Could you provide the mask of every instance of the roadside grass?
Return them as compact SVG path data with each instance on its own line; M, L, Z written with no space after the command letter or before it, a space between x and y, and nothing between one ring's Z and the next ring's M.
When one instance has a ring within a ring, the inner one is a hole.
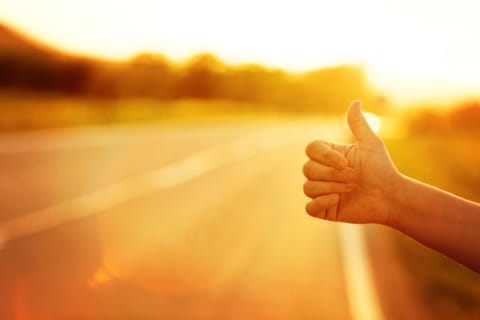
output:
M409 176L422 181L475 201L480 201L480 151L479 144L480 132L468 134L457 134L433 136L413 137L400 140L387 140L386 144L399 170ZM480 276L434 251L397 232L390 233L398 247L401 255L405 261L408 270L412 275L424 303L433 319L480 319ZM472 246L480 245L472 242Z
M283 119L301 115L294 112L281 111L273 106L217 100L206 101L200 100L161 101L149 99L120 99L116 100L82 99L54 96L6 95L0 93L0 132L81 126L104 125L133 122L137 123L146 122L178 123L217 120L227 121L232 120L236 121L241 120L251 121Z

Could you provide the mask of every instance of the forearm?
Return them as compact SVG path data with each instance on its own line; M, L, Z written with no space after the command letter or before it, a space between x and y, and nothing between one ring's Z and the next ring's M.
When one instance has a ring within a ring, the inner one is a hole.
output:
M392 227L412 237L422 243L446 255L480 273L480 205L449 193L414 180L407 177L401 176L397 186L388 199L391 210L388 215L387 225Z

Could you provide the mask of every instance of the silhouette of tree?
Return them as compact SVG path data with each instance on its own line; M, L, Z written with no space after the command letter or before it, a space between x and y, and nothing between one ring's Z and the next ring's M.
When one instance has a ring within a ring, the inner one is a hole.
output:
M70 56L32 44L21 45L26 39L16 39L14 35L9 35L10 43L16 43L15 47L10 45L2 50L0 41L0 87L59 93L70 95L113 99L135 97L147 97L161 100L182 99L220 99L252 103L260 105L299 111L340 112L351 99L358 98L370 101L372 97L363 70L354 66L341 66L321 69L306 73L293 75L279 69L273 69L254 64L235 66L229 66L210 53L204 53L193 57L182 65L176 65L161 55L145 53L136 56L125 62L113 62Z
M480 101L470 101L464 103L460 105L454 109L448 114L448 118L450 126L456 130L465 131L479 131L480 117Z
M195 56L187 62L186 66L180 70L179 79L176 88L176 97L208 99L216 98L217 86L221 81L222 75L226 69L226 65L217 58L211 54L201 54L196 56Z
M138 55L126 63L121 72L121 79L123 79L120 85L120 91L123 96L148 97L165 100L174 98L174 92L177 75L171 63L164 56L160 55L146 54L147 53Z

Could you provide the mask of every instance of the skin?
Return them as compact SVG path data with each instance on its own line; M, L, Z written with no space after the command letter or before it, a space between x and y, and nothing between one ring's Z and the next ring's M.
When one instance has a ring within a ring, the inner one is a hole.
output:
M306 206L307 213L314 217L334 221L354 223L376 223L392 227L461 263L475 271L480 272L480 234L477 230L480 225L480 205L436 188L414 180L401 174L394 165L382 140L369 127L361 111L361 102L353 101L348 112L348 124L355 138L355 144L337 144L320 140L312 141L306 148L306 153L309 159L302 168L307 179L304 185L304 193L312 199Z

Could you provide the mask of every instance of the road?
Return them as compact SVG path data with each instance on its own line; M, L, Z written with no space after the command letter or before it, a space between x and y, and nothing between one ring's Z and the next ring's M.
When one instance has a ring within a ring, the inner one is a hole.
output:
M0 253L0 319L351 319L351 312L337 224L312 219L304 213L305 197L302 192L303 177L301 173L305 144L313 138L340 139L343 132L336 121L264 121L238 122L229 121L176 125L129 125L0 135L0 237L3 248Z

